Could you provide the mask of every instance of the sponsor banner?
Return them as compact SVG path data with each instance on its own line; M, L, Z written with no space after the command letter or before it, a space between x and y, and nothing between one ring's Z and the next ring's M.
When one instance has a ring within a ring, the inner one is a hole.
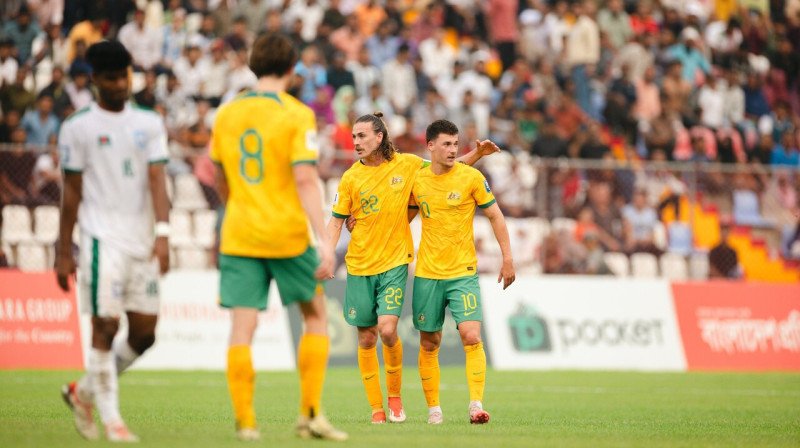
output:
M489 343L493 356L493 366L498 369L614 369L637 370L685 370L685 362L668 282L659 280L619 280L611 278L569 277L550 276L520 278L504 292L494 278L482 278L483 311Z
M133 365L134 369L225 370L227 363L227 353L231 322L230 311L219 306L219 272L209 271L178 271L169 273L161 282L161 307L154 346ZM274 281L269 293L268 309L259 314L259 320L252 347L252 357L255 370L287 370L295 368L295 358L286 311L283 307ZM124 337L126 332L122 328L118 337Z
M687 365L690 370L739 370L752 371L783 370L800 371L800 286L774 284L715 282L711 283L688 283L672 285L678 319L686 355Z
M0 354L0 369L21 368L63 368L67 369L82 368L83 364L77 305L74 284L67 294L58 287L55 272L27 273L9 269L0 269Z
M340 279L333 279L325 283L325 290L327 297L328 327L331 340L329 366L358 366L358 344L357 329L349 325L344 319L344 298L346 282ZM412 315L413 277L406 285L405 301L402 314L398 323L398 335L403 343L403 359L404 365L417 366L419 350L419 332L414 328ZM440 365L465 365L465 355L459 334L451 315L447 312L444 324L439 356ZM289 311L293 341L296 347L302 334L302 319L296 307L292 307ZM487 360L491 358L487 346ZM378 350L382 350L380 340Z

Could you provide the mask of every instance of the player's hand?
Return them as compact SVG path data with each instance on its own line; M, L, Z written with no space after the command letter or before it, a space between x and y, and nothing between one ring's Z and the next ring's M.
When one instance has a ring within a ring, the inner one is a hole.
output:
M347 227L348 232L352 232L356 224L356 219L351 215L346 219L345 223L346 229Z
M170 266L169 253L169 248L168 239L165 237L158 237L155 241L152 254L152 258L157 258L159 265L159 270L161 275L165 275L169 270Z
M322 281L334 278L333 272L334 266L334 254L326 245L322 245L319 249L320 263L315 272L315 280Z
M476 140L476 148L478 152L481 157L490 155L500 151L500 148L493 142L489 140L479 141L481 140Z
M75 266L72 254L68 252L59 255L56 260L56 265L57 281L60 288L65 292L69 292L69 276L75 275Z
M503 283L503 288L504 290L509 286L515 281L515 272L512 260L508 260L503 262L498 279L498 283Z

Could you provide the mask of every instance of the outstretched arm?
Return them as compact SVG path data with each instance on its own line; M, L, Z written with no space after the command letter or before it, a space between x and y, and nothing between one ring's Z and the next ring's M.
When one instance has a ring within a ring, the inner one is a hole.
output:
M496 144L489 140L480 141L476 139L476 148L472 150L468 153L456 159L456 161L472 166L473 165L484 156L493 154L500 151L500 149Z
M495 203L485 209L484 212L490 221L495 237L500 247L503 261L498 279L498 283L503 281L503 289L505 289L515 281L515 274L510 244L510 239L504 217L498 205Z

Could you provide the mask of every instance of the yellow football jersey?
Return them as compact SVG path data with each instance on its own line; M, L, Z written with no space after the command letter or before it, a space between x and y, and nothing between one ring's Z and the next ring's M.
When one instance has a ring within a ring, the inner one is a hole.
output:
M307 249L310 239L306 215L300 201L293 174L293 165L300 163L316 163L318 155L315 117L311 109L286 93L248 92L237 97L230 103L220 108L215 121L212 138L211 159L223 168L230 189L221 234L221 254L265 258L286 258L300 255Z
M477 271L477 260L473 238L473 218L477 207L486 208L495 203L495 199L484 176L478 170L464 164L456 163L451 171L441 175L435 175L430 167L423 169L419 174L413 187L413 199L418 205L422 222L422 236L418 254L415 276L432 279L449 279L474 275Z
M418 173L427 163L418 156L407 154L396 154L392 160L375 167L367 166L358 161L342 175L333 207L333 216L340 218L355 217L356 221L351 237L346 258L348 272L353 275L365 276L379 274L401 265L410 263L413 259L414 246L407 217L407 212L411 190Z

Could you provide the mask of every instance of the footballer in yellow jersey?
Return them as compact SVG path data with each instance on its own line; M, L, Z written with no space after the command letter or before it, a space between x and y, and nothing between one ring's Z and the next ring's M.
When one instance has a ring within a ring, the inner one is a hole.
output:
M503 262L498 281L502 281L504 289L514 282L515 275L508 234L503 215L484 176L474 168L454 163L458 148L458 128L448 120L437 120L427 127L426 138L432 164L419 173L412 189L413 199L418 205L422 221L422 236L415 275L412 305L415 326L420 332L419 371L429 409L429 423L438 424L444 422L439 400L439 376L438 354L446 308L450 309L465 349L467 376L470 393L469 415L471 423L480 424L489 422L489 414L483 410L482 400L485 381L486 359L481 339L481 302L472 225L476 208L481 208L489 219L503 256Z
M249 66L259 79L253 91L240 95L219 110L214 124L211 157L218 165L217 180L221 198L227 203L221 234L221 252L219 256L221 305L231 309L232 325L227 362L227 378L234 409L238 439L257 440L261 437L256 425L253 402L255 382L250 347L257 325L258 312L266 308L270 283L274 278L284 306L297 302L304 321L304 333L299 343L297 356L301 390L300 414L295 428L298 437L347 440L347 434L334 428L321 413L321 396L329 349L325 300L319 281L332 277L333 259L324 225L317 169L316 125L313 111L285 93L298 56L291 42L284 35L264 34L254 42ZM321 243L318 250L310 246L309 222Z
M358 328L359 347L358 351L359 367L372 413L372 423L385 423L387 418L383 405L376 346L379 335L382 342L387 382L389 421L398 423L405 420L400 394L402 374L402 343L397 335L397 324L404 302L409 263L413 260L413 243L408 222L408 209L411 190L418 174L428 163L416 156L398 153L391 141L381 113L360 116L353 127L354 148L360 159L342 177L333 207L333 216L328 224L331 250L336 246L345 220L352 217L355 221L346 259L348 269L344 308L345 321ZM466 163L473 163L483 155L499 151L497 147L489 142L479 142L478 147L463 158Z

